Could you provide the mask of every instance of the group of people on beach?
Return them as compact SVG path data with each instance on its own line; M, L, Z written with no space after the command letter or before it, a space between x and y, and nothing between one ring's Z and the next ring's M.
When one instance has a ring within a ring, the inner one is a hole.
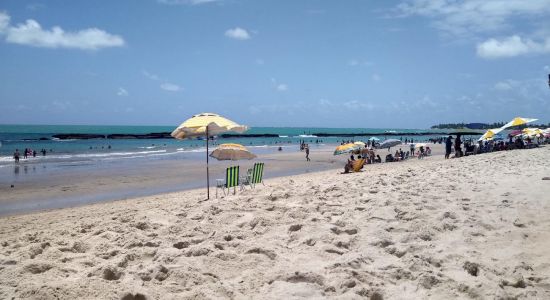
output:
M22 154L19 151L19 149L16 149L13 155L13 157L16 163L19 163L21 156L23 156L24 159L26 159L31 156L34 157L38 156L37 155L37 151L30 148L25 148ZM41 149L40 151L42 154L42 156L46 156L47 151L45 150L47 149Z
M454 149L454 158L497 151L502 151L518 149L527 149L537 147L542 144L550 143L550 139L539 136L533 138L531 137L516 136L508 135L508 141L501 140L497 141L492 140L488 141L479 140L475 142L471 139L463 141L462 142L461 135L457 135L453 142L453 137L449 135L445 141L445 159L449 159Z

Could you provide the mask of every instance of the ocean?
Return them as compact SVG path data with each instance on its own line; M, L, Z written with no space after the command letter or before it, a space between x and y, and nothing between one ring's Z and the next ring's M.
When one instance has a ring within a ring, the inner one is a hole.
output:
M159 132L170 132L176 127L172 126L117 126L73 125L0 125L0 168L13 164L13 153L17 148L22 155L25 148L37 151L37 156L28 158L25 163L70 162L82 162L145 158L150 159L177 158L200 159L204 158L205 144L204 140L148 139L70 139L64 140L53 138L54 134L100 134L104 135L113 134L143 134ZM254 135L269 134L277 137L242 137L218 138L210 142L212 147L220 143L238 143L249 147L252 152L259 154L276 151L280 147L294 147L302 141L312 144L335 144L345 140L353 139L353 137L345 136L316 137L315 133L338 134L354 134L396 132L405 133L401 136L389 136L386 138L412 138L421 141L434 136L410 136L406 133L412 134L429 131L424 129L386 129L364 128L300 128L268 127L253 127L246 134ZM360 136L354 140L366 140L368 136ZM46 150L45 157L41 152L42 148ZM377 136L383 140L385 136ZM438 133L437 129L430 132Z

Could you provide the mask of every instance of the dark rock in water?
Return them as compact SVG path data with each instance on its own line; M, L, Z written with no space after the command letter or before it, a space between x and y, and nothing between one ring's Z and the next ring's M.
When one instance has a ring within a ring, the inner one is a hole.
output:
M38 140L44 141L42 140L51 140L48 138L43 137Z
M63 140L70 139L102 139L106 137L104 135L96 134L56 134L51 137L56 138Z
M163 132L159 133L135 134L110 134L106 136L99 134L56 134L51 137L56 138L63 140L70 139L106 139L104 138L111 139L168 139L172 138L169 132Z
M221 134L220 137L225 138L260 138L265 137L269 138L269 137L273 138L277 138L280 136L277 134Z
M108 140L109 139L168 139L172 138L172 137L169 132L162 132L160 133L136 134L113 134L107 135Z

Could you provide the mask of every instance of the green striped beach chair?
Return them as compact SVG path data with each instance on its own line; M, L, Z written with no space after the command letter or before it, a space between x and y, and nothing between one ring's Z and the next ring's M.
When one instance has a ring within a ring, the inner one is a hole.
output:
M248 169L247 172L246 176L241 177L241 190L245 188L246 185L248 185L252 188L254 188L256 183L260 183L264 184L263 181L263 175L264 163L255 163L253 167L253 168Z
M263 181L263 177L264 163L255 163L253 168L251 176L250 181L251 186L254 187L258 183L262 183L262 185L264 185Z
M236 188L239 184L239 166L234 166L226 169L226 175L225 180L223 179L217 179L216 182L216 198L218 195L218 189L222 188L222 190L225 196L226 194L226 188L229 194L229 190L232 186L234 189L234 195L236 192Z

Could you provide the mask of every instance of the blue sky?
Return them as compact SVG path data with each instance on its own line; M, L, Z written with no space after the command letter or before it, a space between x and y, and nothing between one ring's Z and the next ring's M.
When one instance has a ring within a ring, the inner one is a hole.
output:
M191 115L202 112L217 112L249 126L295 126L424 128L437 123L505 121L516 116L539 118L544 123L550 122L550 90L546 79L550 70L550 0L482 0L338 1L172 0L102 1L35 1L5 0L0 3L0 124L76 124L177 125Z

